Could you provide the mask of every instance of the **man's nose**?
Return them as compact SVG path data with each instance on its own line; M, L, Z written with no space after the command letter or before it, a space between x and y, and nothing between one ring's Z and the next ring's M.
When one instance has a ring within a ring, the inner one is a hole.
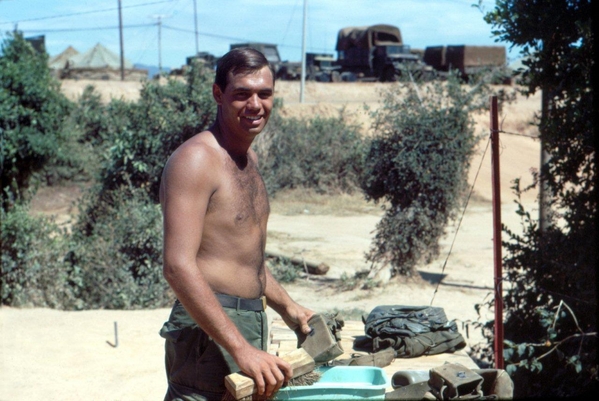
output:
M253 109L259 109L260 107L260 100L258 95L256 94L252 95L251 95L248 100L247 103L248 108Z

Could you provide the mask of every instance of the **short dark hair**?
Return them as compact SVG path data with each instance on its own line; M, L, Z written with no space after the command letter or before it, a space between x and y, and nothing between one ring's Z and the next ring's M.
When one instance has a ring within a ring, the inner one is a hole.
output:
M228 73L237 74L249 74L260 70L266 66L268 66L272 74L274 84L275 76L274 69L263 54L259 51L248 47L234 48L218 60L215 79L215 84L218 85L221 90L224 91L228 82Z

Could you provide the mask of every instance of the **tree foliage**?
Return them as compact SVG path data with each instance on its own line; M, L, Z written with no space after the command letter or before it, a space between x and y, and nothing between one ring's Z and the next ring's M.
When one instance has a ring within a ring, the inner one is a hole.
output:
M359 126L349 123L343 109L337 117L289 118L283 118L276 110L283 105L278 100L267 129L258 137L254 147L259 157L261 173L270 196L274 196L279 191L284 189L307 188L323 193L345 192L350 193L358 189L359 178L362 173L363 159L367 141L362 136Z
M382 107L373 113L375 133L366 159L361 185L367 199L381 202L385 214L377 225L375 237L367 258L375 267L391 267L392 274L412 275L414 266L419 262L439 255L438 241L444 233L445 226L460 206L466 187L469 164L476 142L472 113L486 105L488 87L483 84L465 85L453 74L446 83L419 85L408 83L401 86L395 86L384 94Z
M51 77L47 62L47 54L37 52L23 37L21 33L16 32L3 41L0 59L0 96L1 174L2 190L9 188L13 195L20 196L29 185L32 175L43 168L48 163L67 163L72 158L69 133L62 129L71 104L60 91L58 82ZM11 198L4 196L4 202L12 202Z
M49 218L30 216L27 204L21 202L6 210L0 208L0 229L1 269L0 280L2 305L9 305L19 307L33 306L57 308L76 308L81 302L78 298L78 292L71 284L77 281L77 273L64 263L64 258L69 248L69 233L60 228Z
M551 211L543 228L520 203L518 213L522 216L523 232L519 233L504 229L510 239L504 243L507 252L504 261L507 292L504 298L505 312L505 359L515 384L515 397L573 396L597 389L597 344L596 321L597 317L596 278L597 254L597 171L593 122L593 93L591 85L594 60L591 1L587 0L542 2L500 1L485 17L499 40L521 47L525 68L520 74L525 94L531 95L541 89L544 101L541 117L538 121L543 150L550 156L536 177L536 185L545 185L547 198L541 199ZM518 195L523 190L517 180L513 186ZM485 327L491 331L494 322L487 322Z

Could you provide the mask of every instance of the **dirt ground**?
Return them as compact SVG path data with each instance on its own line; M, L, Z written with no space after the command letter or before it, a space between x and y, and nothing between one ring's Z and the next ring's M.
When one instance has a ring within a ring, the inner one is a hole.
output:
M385 287L368 290L340 291L335 285L341 277L369 267L364 259L381 213L377 207L365 204L359 211L342 213L344 207L324 208L310 202L297 205L293 211L278 206L275 198L269 225L267 250L286 254L328 264L331 270L324 276L313 276L285 286L294 299L318 312L337 310L352 320L378 305L432 305L444 308L448 318L457 320L460 330L470 345L480 342L481 334L466 324L477 319L475 305L493 297L493 228L490 149L485 152L486 139L472 161L470 184L474 183L474 194L458 228L458 220L449 226L446 238L441 240L441 256L427 265L418 266L418 276L394 281ZM103 310L70 312L42 309L21 309L2 307L0 313L0 400L75 400L84 398L94 400L155 400L162 399L166 386L163 368L163 342L158 333L170 310L117 311ZM540 107L540 98L520 99L515 103L504 107L500 119L502 123L501 146L501 221L511 228L518 230L519 222L510 188L512 179L521 178L524 184L530 182L530 171L539 165L539 142L523 135L536 135L536 130L529 124ZM345 106L367 131L369 119L362 105L376 107L380 92L391 84L369 83L341 83L331 84L307 83L304 103L299 103L299 82L277 82L276 95L284 100L283 113L290 115L332 115ZM55 215L64 222L72 211L71 202L81 191L75 185L42 190L33 205L37 212ZM134 100L138 96L140 84L131 82L65 81L63 92L74 100L88 83L97 84L105 100L115 97ZM488 132L489 115L476 116L478 133ZM530 193L523 199L529 210L535 211L535 193ZM485 312L484 320L492 320L492 314Z

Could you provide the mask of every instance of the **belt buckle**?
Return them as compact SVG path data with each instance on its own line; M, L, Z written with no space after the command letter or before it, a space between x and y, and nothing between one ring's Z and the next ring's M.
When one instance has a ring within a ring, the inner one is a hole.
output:
M263 310L266 310L267 308L267 301L265 296L263 296L261 297L263 308Z

